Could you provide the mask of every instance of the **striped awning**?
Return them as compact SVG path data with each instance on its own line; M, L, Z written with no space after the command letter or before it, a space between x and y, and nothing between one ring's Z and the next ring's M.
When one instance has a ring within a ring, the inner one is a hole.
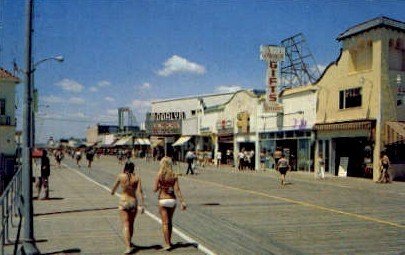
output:
M189 141L192 138L189 136L183 136L179 138L176 142L171 145L173 146L181 146Z
M385 125L385 144L390 144L405 143L405 122L386 122Z
M371 130L372 126L372 121L349 121L351 122L331 123L314 124L314 129L318 131L329 131L350 130Z
M117 141L114 145L117 146L121 146L130 145L131 147L132 143L132 136L127 136L129 137L124 137Z
M139 138L135 139L134 145L151 145L150 140L146 138Z

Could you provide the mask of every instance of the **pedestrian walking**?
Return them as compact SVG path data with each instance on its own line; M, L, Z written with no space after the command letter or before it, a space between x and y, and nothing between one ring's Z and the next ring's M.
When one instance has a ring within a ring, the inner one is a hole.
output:
M48 156L47 155L47 151L45 150L43 150L41 160L41 174L38 192L38 199L48 199L49 197L49 185L50 167L50 161ZM41 192L42 190L42 194Z
M264 151L263 149L260 153L260 169L263 171L265 171L266 154L266 153L265 149Z
M187 176L189 173L189 172L193 175L194 175L193 166L193 164L195 157L194 153L190 150L186 153L186 160L188 165L186 173Z
M173 217L176 206L176 196L180 199L181 205L181 209L184 210L186 209L186 204L182 195L180 188L179 182L177 177L173 171L172 166L172 162L170 157L164 156L160 162L160 167L158 175L155 179L154 192L158 192L158 199L159 211L161 216L162 224L162 230L165 244L162 250L169 250L172 246L171 240L172 230L173 225L172 222Z
M90 148L86 153L86 158L88 162L88 168L91 168L92 164L92 163L94 159L95 152L94 152L93 148Z
M62 153L62 149L58 149L55 154L55 159L59 168L61 167L61 161L63 160L64 156L63 151Z
M281 147L276 147L275 152L274 150L273 157L275 162L275 166L277 169L278 162L280 159L283 153Z
M217 151L217 168L219 168L221 164L222 156L222 152L221 151Z
M131 254L136 246L131 242L134 230L134 224L135 218L137 214L138 208L142 214L144 211L143 203L144 205L144 199L141 182L141 178L134 173L135 166L133 162L128 161L124 167L123 173L118 174L114 185L111 191L111 195L114 195L119 185L121 185L122 191L119 202L119 212L122 222L123 226L123 230L124 240L126 247L124 254ZM137 197L140 197L141 202L138 207L138 201Z
M80 162L82 157L82 153L80 149L77 149L75 153L74 153L76 161L78 167L81 167Z
M377 182L380 183L387 183L391 182L390 177L388 171L388 170L390 166L390 161L387 155L383 152L381 156L380 163L380 176Z
M315 177L323 179L325 178L325 160L324 162L323 155L321 154L319 154L318 159L319 168L317 172L317 176Z
M285 178L287 171L291 170L290 169L290 166L288 160L286 159L284 154L282 154L280 159L278 161L276 168L276 170L280 172L281 176L281 185L284 186L285 184Z
M244 147L242 150L238 152L238 170L240 171L244 170L244 164L245 166L244 160L245 162Z

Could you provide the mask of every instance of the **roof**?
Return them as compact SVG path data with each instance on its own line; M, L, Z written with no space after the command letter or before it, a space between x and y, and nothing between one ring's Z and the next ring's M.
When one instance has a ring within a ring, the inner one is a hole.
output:
M186 100L193 99L203 99L203 100L207 107L209 107L222 104L225 102L229 101L229 99L233 97L233 96L241 91L249 91L257 96L259 96L265 94L265 90L253 89L241 89L236 91L221 93L206 94L198 95L188 96L177 98L165 99L153 101L150 103L154 104L172 101Z
M205 101L207 97L208 97L226 96L227 95L231 96L236 92L227 92L227 93L209 94L200 95L188 96L177 98L165 99L153 101L151 102L152 104L173 101L185 100L194 99L204 98Z
M405 23L401 21L396 20L383 16L381 16L361 23L351 27L339 35L336 39L339 41L361 33L363 33L372 29L384 27L403 32L405 32Z
M280 97L295 94L310 91L316 91L317 89L317 87L313 85L307 85L305 86L300 86L283 90L280 94Z
M227 104L236 96L236 94L243 92L247 93L249 96L258 98L259 99L263 94L261 90L240 90L235 92L234 92L230 98L227 101L220 104L213 105L204 109L204 112L211 112L218 111L224 109Z
M20 82L18 78L3 68L0 67L0 80L4 79L7 80L13 81L17 83L19 83Z

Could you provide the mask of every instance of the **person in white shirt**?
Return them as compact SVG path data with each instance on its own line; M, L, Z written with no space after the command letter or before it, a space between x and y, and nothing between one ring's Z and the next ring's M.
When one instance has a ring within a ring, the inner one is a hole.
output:
M220 167L222 158L222 152L221 151L217 151L217 168Z

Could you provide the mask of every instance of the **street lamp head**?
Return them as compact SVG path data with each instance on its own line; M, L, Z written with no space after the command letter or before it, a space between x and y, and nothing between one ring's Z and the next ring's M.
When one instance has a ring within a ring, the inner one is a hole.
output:
M57 55L59 56L55 56L54 59L59 62L63 62L64 61L64 57L61 55Z

